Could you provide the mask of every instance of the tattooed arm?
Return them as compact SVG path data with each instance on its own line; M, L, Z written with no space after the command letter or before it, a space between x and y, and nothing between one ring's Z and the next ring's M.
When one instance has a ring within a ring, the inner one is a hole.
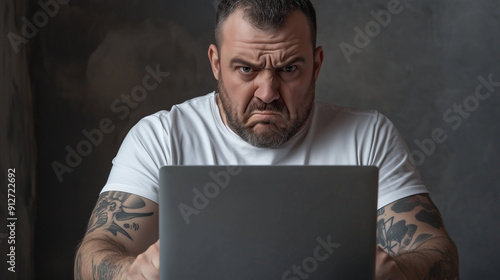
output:
M378 211L377 226L377 250L376 271L377 279L458 279L458 255L456 247L444 228L443 222L439 212L427 194L412 196L399 200L382 208Z
M153 278L158 278L157 267L159 259L158 224L158 205L150 200L124 192L106 192L101 194L92 213L85 236L76 254L74 273L75 279L128 279L134 271L138 272L143 266L150 270ZM130 279L150 279L134 277Z

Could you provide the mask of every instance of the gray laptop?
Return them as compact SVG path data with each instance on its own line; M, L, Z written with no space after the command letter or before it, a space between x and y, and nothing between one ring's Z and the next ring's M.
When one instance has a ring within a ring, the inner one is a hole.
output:
M369 166L168 166L160 168L160 272L162 280L194 280L281 279L285 280L316 279L373 279L375 259L376 212L378 188L378 168Z

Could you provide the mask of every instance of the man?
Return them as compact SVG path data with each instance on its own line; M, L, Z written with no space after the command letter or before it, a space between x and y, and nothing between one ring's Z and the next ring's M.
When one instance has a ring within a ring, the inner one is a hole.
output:
M218 9L215 34L217 43L209 47L208 53L214 75L218 82L217 92L191 100L143 119L129 132L113 162L112 170L91 217L87 232L77 253L75 264L75 278L80 279L159 279L158 200L158 169L164 165L304 164L377 165L380 169L376 270L376 279L458 279L458 258L456 248L446 232L439 213L429 197L410 158L408 150L390 121L375 111L358 111L314 102L315 86L324 56L322 47L316 47L316 20L313 5L307 0L281 1L251 0L222 0Z

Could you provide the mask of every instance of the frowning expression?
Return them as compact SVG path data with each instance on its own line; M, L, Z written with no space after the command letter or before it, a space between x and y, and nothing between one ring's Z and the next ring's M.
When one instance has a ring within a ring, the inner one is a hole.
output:
M218 49L214 44L209 47L209 55L214 75L219 82L217 100L222 119L227 126L249 143L258 147L275 148L286 142L301 129L308 118L314 101L314 85L319 73L323 57L323 51L321 47L316 48L312 45L309 24L304 14L298 11L290 13L281 27L275 30L264 30L256 28L246 20L241 10L237 10L230 15L222 26L221 38Z

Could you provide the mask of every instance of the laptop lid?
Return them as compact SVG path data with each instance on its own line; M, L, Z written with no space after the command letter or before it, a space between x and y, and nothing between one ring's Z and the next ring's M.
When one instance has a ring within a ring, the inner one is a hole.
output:
M189 279L221 280L248 279L373 279L375 259L376 212L378 189L378 167L354 166L165 166L160 169L160 272L162 280Z

